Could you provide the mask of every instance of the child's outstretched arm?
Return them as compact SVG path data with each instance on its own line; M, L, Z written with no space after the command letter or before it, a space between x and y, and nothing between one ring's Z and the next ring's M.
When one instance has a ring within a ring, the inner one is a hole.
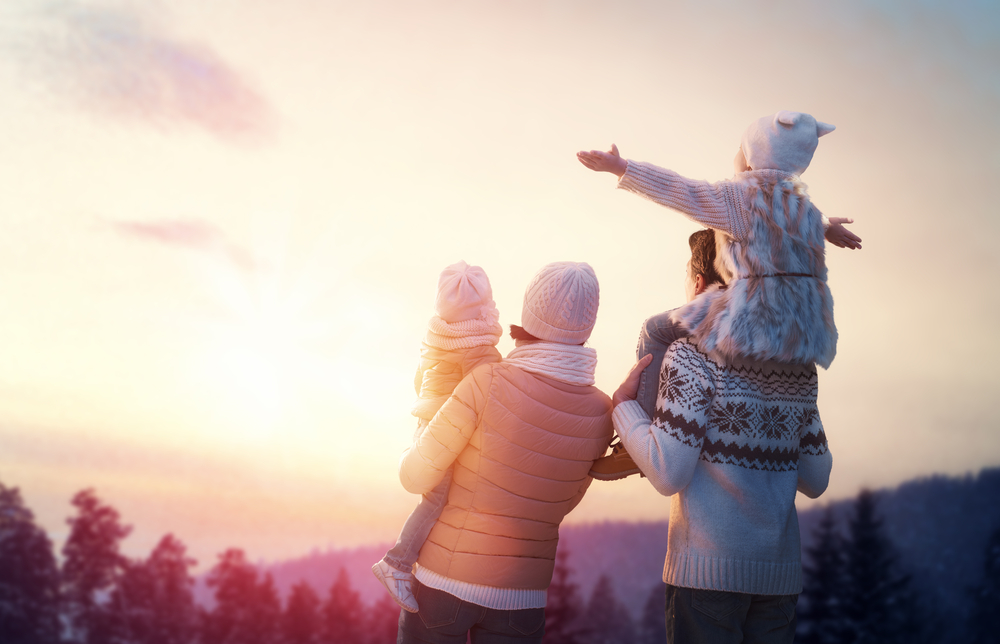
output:
M595 150L587 151L581 151L577 153L578 160L589 169L600 172L608 172L614 174L620 179L625 172L627 167L627 161L620 156L617 146L612 143L611 151L605 152Z
M852 218L831 217L829 220L829 226L825 232L825 240L840 248L861 249L861 238L847 229L844 224L854 223Z

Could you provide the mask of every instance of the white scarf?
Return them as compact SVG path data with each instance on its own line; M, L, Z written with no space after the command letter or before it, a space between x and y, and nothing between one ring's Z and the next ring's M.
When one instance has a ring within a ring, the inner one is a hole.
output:
M596 350L578 345L570 345L543 341L526 343L515 347L504 359L504 363L514 365L528 372L547 377L564 383L576 385L594 385L597 360Z
M495 307L486 311L480 317L453 323L449 323L438 316L432 317L429 322L425 342L432 347L449 351L489 345L496 345L502 334L502 327L498 324L499 313Z

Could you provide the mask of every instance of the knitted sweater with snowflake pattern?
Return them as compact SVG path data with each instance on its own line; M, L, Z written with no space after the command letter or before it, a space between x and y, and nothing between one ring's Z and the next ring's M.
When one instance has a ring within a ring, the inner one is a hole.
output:
M630 455L660 494L675 496L671 508L663 581L676 586L765 595L795 594L801 591L800 537L794 501L797 490L814 499L827 488L832 461L816 404L818 385L816 366L722 358L719 353L705 354L692 338L674 341L663 358L655 415L651 420L635 400L618 404L613 413L614 426Z

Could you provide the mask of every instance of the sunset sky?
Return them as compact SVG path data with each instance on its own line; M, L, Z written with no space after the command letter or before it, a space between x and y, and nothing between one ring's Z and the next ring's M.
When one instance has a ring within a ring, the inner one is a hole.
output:
M995 192L1000 164L1000 9L996 2L867 1L823 2L596 0L455 1L171 0L73 1L5 0L0 6L0 459L0 483L17 487L59 546L74 492L91 486L135 528L125 552L144 556L166 531L179 537L204 568L227 546L244 547L251 558L276 560L323 548L392 540L416 500L397 481L396 464L412 435L413 372L441 268L461 259L488 271L503 325L519 322L522 293L531 275L551 260L587 261L601 282L601 309L590 345L599 352L598 385L610 395L634 361L635 339L643 318L683 303L687 237L698 225L616 188L613 176L590 173L574 159L577 150L618 146L623 155L712 181L729 178L741 133L753 119L783 109L805 111L838 128L822 140L804 180L825 215L853 217L863 251L827 250L840 341L837 359L820 377L820 408L835 460L830 489L821 502L935 473L957 475L1000 464L999 212ZM643 479L595 485L569 521L665 519L670 505Z

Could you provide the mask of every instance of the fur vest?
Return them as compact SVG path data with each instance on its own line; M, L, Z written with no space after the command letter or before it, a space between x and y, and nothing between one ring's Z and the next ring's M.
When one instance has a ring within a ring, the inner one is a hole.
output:
M815 363L828 369L836 353L837 333L833 316L833 299L827 283L822 215L807 196L804 185L795 176L783 175L766 180L750 176L745 184L745 203L750 210L749 229L742 242L717 229L716 268L727 282L727 287L712 287L691 302L673 312L672 319L688 328L692 339L707 352L716 351L728 357L743 356L756 360L801 364Z

